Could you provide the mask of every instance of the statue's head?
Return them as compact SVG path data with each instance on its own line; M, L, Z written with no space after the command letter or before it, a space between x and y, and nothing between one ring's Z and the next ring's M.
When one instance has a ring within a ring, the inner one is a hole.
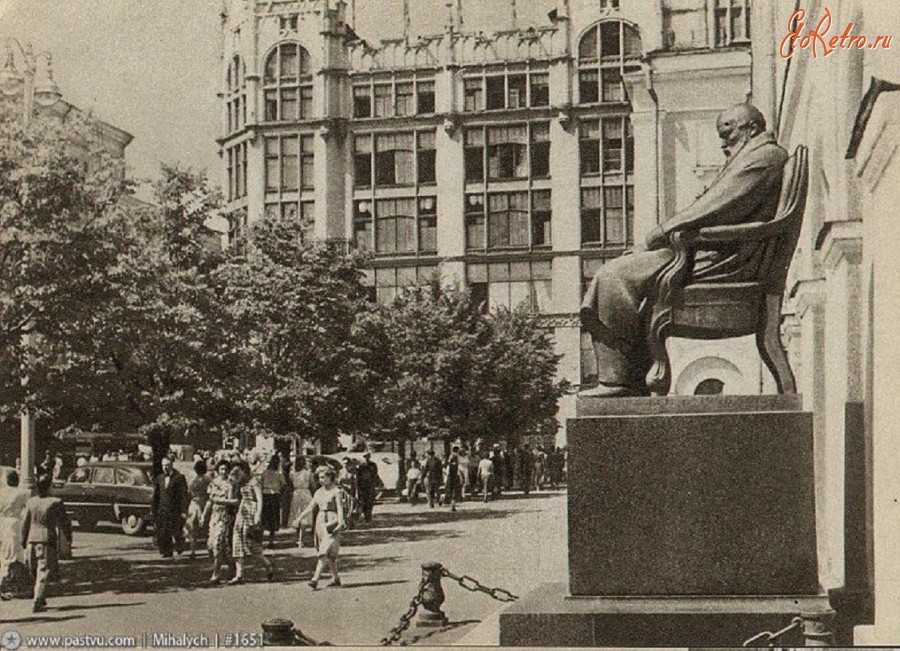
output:
M753 137L765 131L766 127L765 119L759 109L749 103L741 103L728 108L719 115L717 122L717 128L722 144L722 148L726 156L732 156L738 151Z

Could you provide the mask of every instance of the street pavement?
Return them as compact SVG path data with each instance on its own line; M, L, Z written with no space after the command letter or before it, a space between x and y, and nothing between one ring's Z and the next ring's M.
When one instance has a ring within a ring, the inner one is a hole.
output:
M251 563L245 572L249 582L239 586L213 586L208 583L210 572L205 550L194 561L184 555L168 559L159 558L150 537L133 538L122 535L111 525L93 534L75 530L74 560L62 564L63 581L50 589L48 611L32 615L30 600L5 601L0 608L0 634L14 629L23 637L37 635L130 635L152 647L152 633L206 635L211 647L217 637L223 647L227 635L259 634L261 622L276 617L289 619L310 639L341 645L376 645L397 623L418 590L422 562L437 561L455 575L468 575L488 587L500 587L522 596L542 583L567 581L566 502L564 491L543 491L526 498L519 492L485 504L479 501L463 502L456 513L447 508L391 502L377 505L373 524L361 526L344 534L340 562L344 587L313 590L306 585L315 564L314 551L294 546L292 532L280 532L275 550L266 550L276 567L275 581L265 582L264 569ZM505 605L482 593L468 592L447 577L443 581L448 626L435 630L411 626L402 639L422 645L446 645L478 637L478 625L488 619L487 629Z

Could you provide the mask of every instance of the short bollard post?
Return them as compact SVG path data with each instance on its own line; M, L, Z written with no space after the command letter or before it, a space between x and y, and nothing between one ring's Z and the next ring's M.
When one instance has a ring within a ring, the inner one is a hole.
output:
M445 596L441 584L443 566L436 562L422 564L423 578L422 576L421 603L423 609L419 613L416 623L416 627L441 627L446 625L448 620L441 607L445 600Z
M802 630L805 646L812 647L824 647L833 645L834 641L834 634L831 628L835 614L835 610L827 610L819 613L801 613L802 623Z
M294 646L294 638L293 621L280 618L276 618L265 621L261 625L263 632L263 645L268 646Z

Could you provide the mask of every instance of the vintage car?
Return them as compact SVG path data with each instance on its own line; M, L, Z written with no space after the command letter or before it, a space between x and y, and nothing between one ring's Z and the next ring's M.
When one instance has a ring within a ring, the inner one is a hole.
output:
M153 489L150 476L151 464L147 462L88 462L71 473L65 481L54 482L52 494L63 499L68 513L84 530L91 530L101 521L120 523L123 532L128 535L142 535L150 523Z

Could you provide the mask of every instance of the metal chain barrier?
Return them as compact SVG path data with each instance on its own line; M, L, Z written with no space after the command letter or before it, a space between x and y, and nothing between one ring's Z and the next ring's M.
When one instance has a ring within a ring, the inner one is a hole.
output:
M420 583L417 593L410 602L408 610L401 616L398 623L381 642L381 646L389 646L400 640L401 636L409 627L412 620L421 604L426 581L423 579Z
M782 636L801 627L803 620L799 617L794 617L789 625L778 631L774 632L764 631L750 638L743 642L742 646L747 647L756 644L761 640L765 640L766 645L771 647L775 646L775 642Z
M499 587L489 588L483 585L475 579L467 575L457 576L442 568L441 575L455 581L464 589L473 592L481 592L486 594L496 600L503 602L515 602L519 597L504 589Z
M457 576L437 564L433 564L435 568L440 567L439 576L453 580L462 588L471 592L481 592L500 602L514 602L520 598L505 589L497 587L492 588L485 586L475 579L467 575ZM422 604L425 591L428 581L424 576L416 594L411 601L408 609L400 618L398 625L393 628L386 637L381 640L381 646L389 646L399 641L402 635L409 627L413 618ZM406 646L408 642L402 642L400 646ZM439 601L443 601L442 594ZM418 640L414 639L410 643Z

